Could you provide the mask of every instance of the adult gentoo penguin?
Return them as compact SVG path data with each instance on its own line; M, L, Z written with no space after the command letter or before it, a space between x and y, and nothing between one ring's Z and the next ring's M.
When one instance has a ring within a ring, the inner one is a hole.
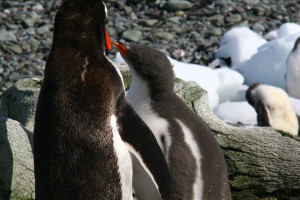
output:
M286 81L287 91L290 96L300 99L300 91L299 87L300 83L300 37L298 37L291 52L289 54L287 58L286 69Z
M128 93L128 98L133 107L150 128L154 134L167 160L171 173L173 183L171 199L179 200L184 199L192 200L209 199L222 199L226 200L231 199L231 195L229 187L227 170L223 154L213 134L201 119L191 110L184 103L173 91L174 84L172 66L167 57L159 51L150 47L138 45L125 45L116 41L115 44L130 68L132 76L132 81ZM149 196L147 199L155 199Z
M280 88L260 83L255 83L250 86L246 92L246 98L249 104L253 106L257 113L257 122L259 126L269 126L289 133L293 135L298 135L298 124L297 117L293 109L289 98L286 92Z
M158 188L163 199L167 199L170 193L171 178L165 158L151 131L135 112L126 99L122 80L115 67L105 56L105 44L109 47L109 40L105 31L106 5L100 0L65 0L55 18L53 45L45 69L45 75L38 102L36 113L36 118L34 134L34 157L36 192L36 200L132 200L132 163L129 152L135 155L149 174Z

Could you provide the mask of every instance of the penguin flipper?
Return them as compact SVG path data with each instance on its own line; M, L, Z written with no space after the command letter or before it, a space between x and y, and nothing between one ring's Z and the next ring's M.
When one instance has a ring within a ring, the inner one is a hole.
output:
M270 112L267 106L263 105L260 101L258 104L258 110L257 117L258 125L261 126L266 126L270 127L271 126L270 117Z
M171 193L171 177L169 169L166 161L162 151L159 146L153 134L148 126L144 122L137 114L134 110L132 106L126 101L122 101L118 107L117 117L119 126L119 131L121 138L127 146L130 152L137 158L144 168L152 178L157 186L160 193L163 199L168 199Z

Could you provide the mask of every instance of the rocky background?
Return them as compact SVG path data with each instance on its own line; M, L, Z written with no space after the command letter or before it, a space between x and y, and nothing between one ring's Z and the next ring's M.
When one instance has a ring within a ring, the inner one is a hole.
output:
M295 22L300 24L300 0L240 0L236 1L226 0L171 0L167 1L153 0L105 0L109 13L107 21L107 28L113 40L117 40L148 45L158 48L167 54L182 61L207 65L212 61L221 36L229 29L234 26L247 26L262 35L278 27L284 22ZM52 42L53 22L55 14L62 0L21 0L17 1L9 0L0 0L0 95L15 82L25 77L42 77L45 64ZM113 59L117 49L113 49L108 56Z

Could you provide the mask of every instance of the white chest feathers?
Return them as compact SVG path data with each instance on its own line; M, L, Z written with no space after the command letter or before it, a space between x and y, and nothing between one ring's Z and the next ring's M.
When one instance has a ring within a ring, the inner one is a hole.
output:
M113 143L115 154L117 158L117 162L120 176L120 182L122 193L122 200L132 200L132 163L131 159L130 154L126 146L123 142L119 134L116 116L112 115L110 121L111 126L113 134Z
M171 144L171 138L170 134L168 130L169 124L166 119L163 118L153 111L150 104L151 102L149 92L148 84L133 72L132 71L132 78L133 76L132 82L130 88L128 92L128 98L131 104L134 108L137 113L142 119L146 123L153 133L165 156L168 163L168 154Z

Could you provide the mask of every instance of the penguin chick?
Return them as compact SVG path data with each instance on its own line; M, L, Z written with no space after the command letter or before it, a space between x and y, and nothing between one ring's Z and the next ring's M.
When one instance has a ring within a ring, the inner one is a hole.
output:
M229 187L227 170L223 154L213 134L203 121L191 110L185 104L173 91L174 85L174 75L171 63L163 53L150 47L139 45L125 45L115 41L115 44L130 68L132 76L132 81L128 93L128 99L138 114L146 123L150 128L154 134L158 143L163 151L171 172L173 183L171 199L177 200L182 199L196 200L203 199L222 199L226 200L231 199L231 195ZM148 186L145 184L141 191L146 191ZM147 199L156 199L149 195ZM139 198L140 193L136 192Z
M297 117L293 109L289 98L286 92L280 88L260 83L255 83L250 86L246 92L246 98L249 104L253 106L257 113L257 122L259 126L269 126L275 129L281 130L289 133L293 135L298 135L298 124Z

